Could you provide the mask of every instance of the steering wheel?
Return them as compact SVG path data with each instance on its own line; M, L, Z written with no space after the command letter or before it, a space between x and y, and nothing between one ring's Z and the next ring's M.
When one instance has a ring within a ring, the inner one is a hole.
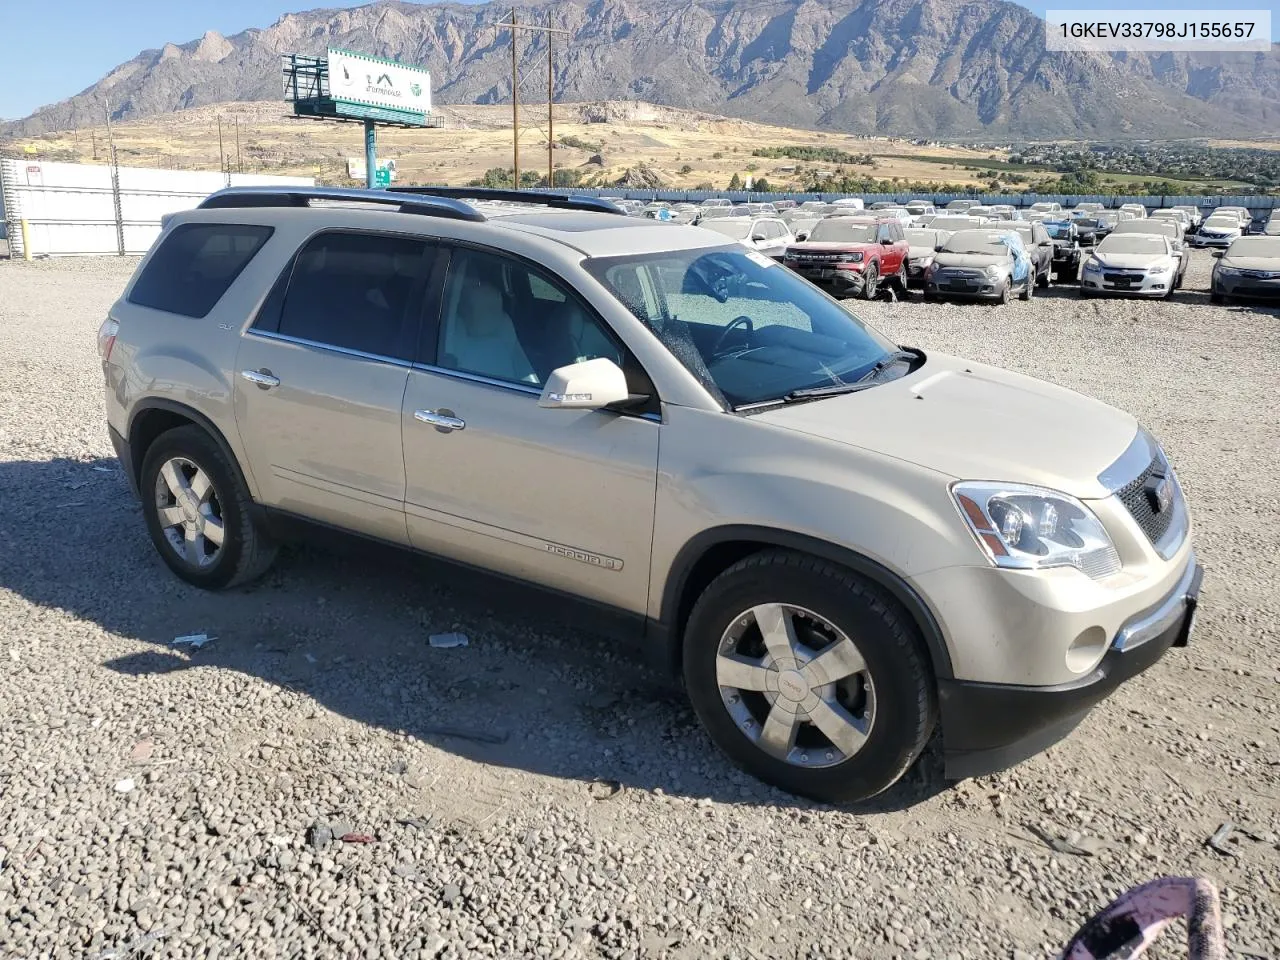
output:
M744 327L748 330L754 332L754 327L753 320L749 317L744 315L740 315L733 320L724 330L717 340L711 354L711 358L713 359L721 355L724 351L724 345L732 331L739 327Z

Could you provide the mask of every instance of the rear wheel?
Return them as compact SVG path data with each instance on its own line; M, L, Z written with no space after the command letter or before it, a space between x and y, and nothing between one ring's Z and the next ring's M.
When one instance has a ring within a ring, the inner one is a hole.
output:
M264 573L274 559L277 547L253 519L251 498L239 474L216 442L197 426L184 426L164 432L147 448L139 480L143 511L151 538L162 559L178 577L198 587L216 590L244 583Z
M1043 273L1037 276L1037 286L1047 289L1050 285L1052 276L1052 265L1050 264Z
M1020 298L1023 302L1032 300L1035 284L1035 276L1033 272L1028 277L1025 283L1024 289L1020 292Z
M698 599L686 626L683 652L684 676L692 704L713 740L744 770L785 790L829 802L861 800L875 795L895 783L919 756L935 723L936 709L933 684L922 643L912 623L879 589L844 568L806 555L771 550L747 557L718 576Z
M876 296L878 292L878 285L879 279L877 266L873 264L866 269L864 276L862 294L864 300L873 300Z

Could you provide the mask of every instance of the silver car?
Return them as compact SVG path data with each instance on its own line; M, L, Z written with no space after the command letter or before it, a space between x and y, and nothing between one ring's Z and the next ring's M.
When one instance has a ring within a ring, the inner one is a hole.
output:
M498 591L496 575L550 590L677 675L712 740L740 766L782 788L832 802L870 797L900 779L939 728L948 774L961 777L1009 766L1065 736L1102 698L1188 640L1200 583L1186 503L1164 451L1130 415L1068 390L997 368L893 342L785 267L710 230L621 216L612 205L577 197L441 188L370 191L272 187L224 190L170 221L99 329L108 430L158 556L178 578L206 590L244 585L270 567L285 531L319 525L455 561ZM331 626L361 654L360 626L337 616Z

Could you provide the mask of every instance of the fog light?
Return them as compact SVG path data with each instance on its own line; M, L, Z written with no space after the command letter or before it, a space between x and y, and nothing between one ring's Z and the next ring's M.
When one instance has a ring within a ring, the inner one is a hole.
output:
M1092 626L1081 632L1072 643L1066 653L1065 660L1067 666L1073 673L1082 674L1092 669L1105 655L1108 644L1106 632L1099 626Z

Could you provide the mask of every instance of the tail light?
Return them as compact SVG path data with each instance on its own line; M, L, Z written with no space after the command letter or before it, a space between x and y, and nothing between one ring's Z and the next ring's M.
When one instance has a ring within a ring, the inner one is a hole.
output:
M117 321L109 317L100 326L97 337L98 351L103 362L109 360L118 333L119 325Z

